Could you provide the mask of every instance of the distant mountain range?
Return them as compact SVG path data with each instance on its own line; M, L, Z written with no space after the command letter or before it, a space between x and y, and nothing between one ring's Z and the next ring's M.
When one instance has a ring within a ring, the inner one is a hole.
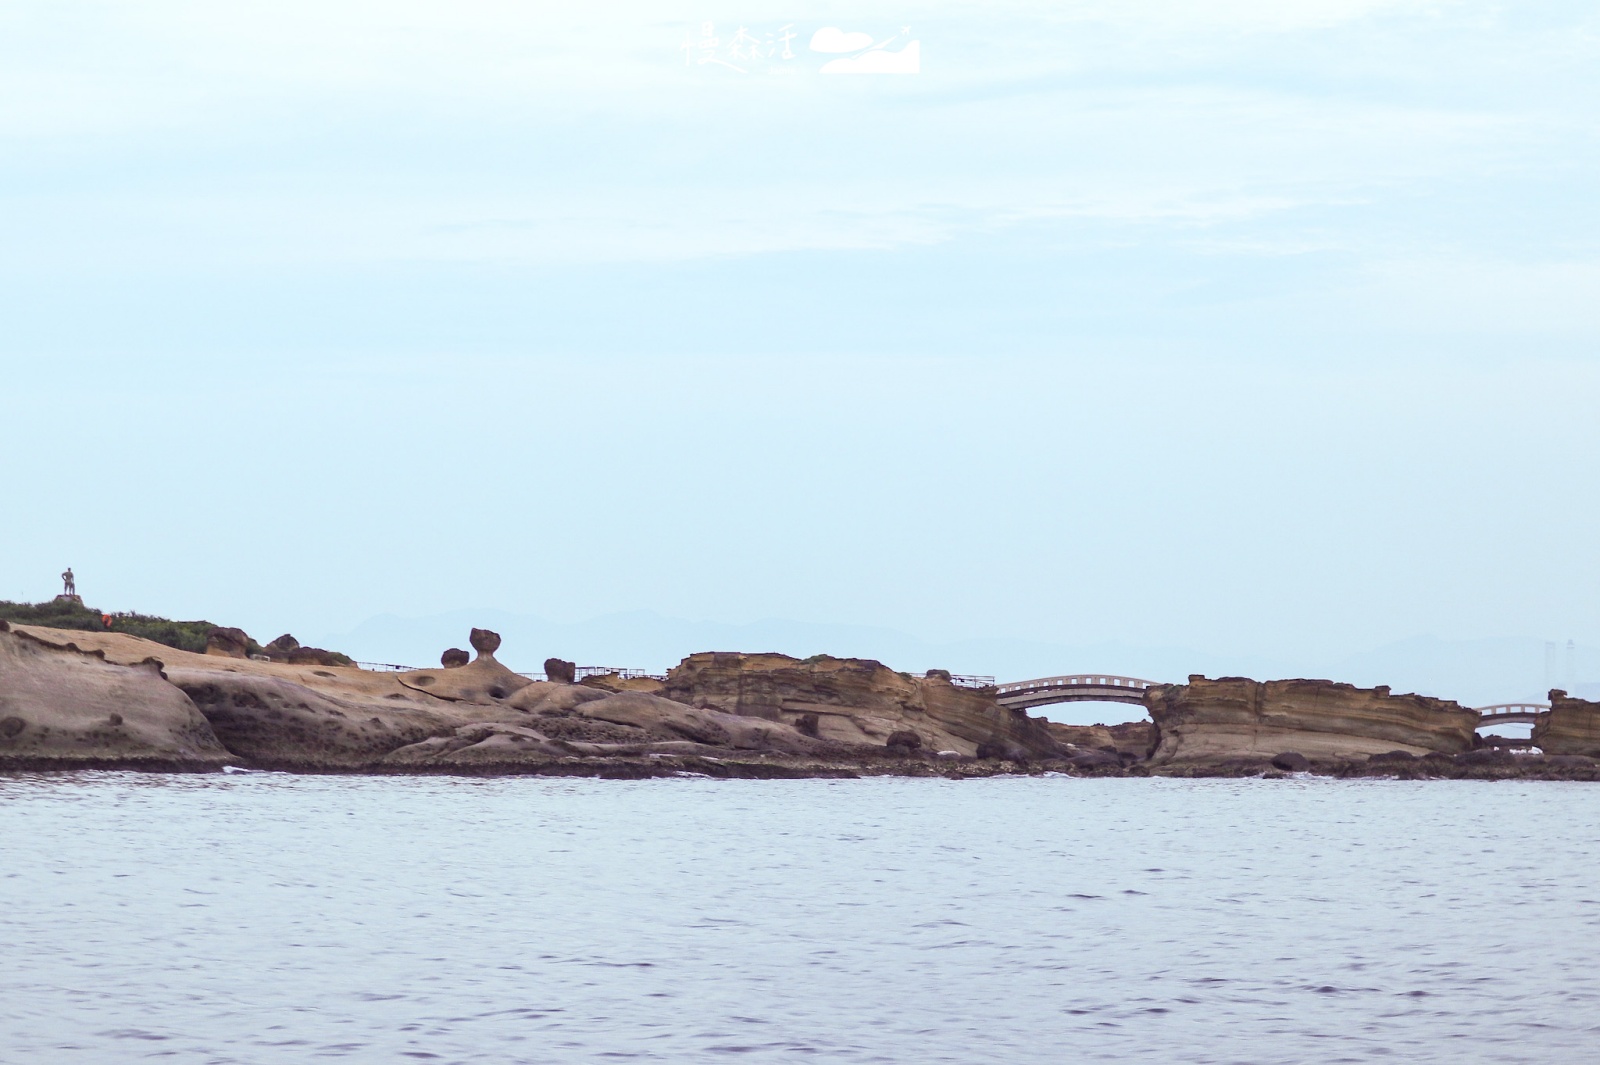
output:
M984 639L934 643L894 629L769 619L742 624L687 620L644 611L615 614L578 622L561 622L498 610L464 610L418 618L379 615L344 633L318 636L319 643L362 660L420 666L437 664L444 648L465 647L471 626L492 628L505 638L499 657L518 671L538 671L546 657L557 656L579 663L662 671L696 651L774 651L802 657L818 654L877 659L896 669L919 673L934 666L965 674L990 675L1004 681L1092 670L1164 681L1182 681L1190 674L1250 676L1256 678L1317 677L1445 697L1473 706L1512 701L1540 701L1552 685L1592 699L1600 697L1600 648L1551 646L1541 640L1512 638L1456 641L1421 636L1344 657L1221 654L1180 647L1151 647L1112 643L1073 645L1015 639Z

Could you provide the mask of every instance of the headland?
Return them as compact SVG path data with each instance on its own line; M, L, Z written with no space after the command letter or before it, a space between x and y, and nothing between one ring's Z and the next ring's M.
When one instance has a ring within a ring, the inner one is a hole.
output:
M1535 722L1532 743L1516 751L1478 736L1479 713L1450 701L1320 680L1190 679L1185 684L1152 685L1141 692L1150 720L1115 726L1064 726L1003 703L997 690L934 669L918 677L866 659L736 652L692 654L663 676L580 675L573 663L550 657L540 675L518 674L496 659L501 637L483 628L470 632L471 650L447 648L437 669L365 669L338 652L302 647L289 635L261 646L239 630L197 623L169 632L169 643L119 629L114 621L72 628L0 621L0 770L112 768L204 773L232 767L312 773L497 775L528 774L640 778L692 774L718 777L969 776L1049 772L1093 776L1282 776L1301 772L1346 777L1600 780L1600 705L1557 693Z

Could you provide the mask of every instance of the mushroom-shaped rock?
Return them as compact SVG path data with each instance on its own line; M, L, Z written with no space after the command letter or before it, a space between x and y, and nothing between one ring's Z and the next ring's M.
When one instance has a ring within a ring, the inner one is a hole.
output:
M490 630L473 628L470 633L470 643L473 648L480 656L492 659L495 651L501 646L501 638L499 634Z
M237 658L248 658L249 637L242 629L228 627L219 627L211 630L207 637L205 653L209 655Z
M269 654L278 653L287 654L299 649L301 645L297 639L290 634L286 633L275 639L265 646L264 650Z
M441 699L456 702L491 704L505 700L534 682L513 672L490 656L483 656L469 664L455 667L414 671L395 675L401 685Z
M467 665L471 659L471 655L466 650L458 648L449 648L441 654L441 663L444 668L457 668Z
M468 664L451 666L446 663L444 668L412 671L396 676L402 685L448 701L485 704L500 703L534 682L513 672L496 660L492 652L500 646L500 636L492 631L473 628L470 634L470 642L479 653L478 658Z
M573 662L553 657L547 659L544 664L544 669L547 679L553 682L570 684L575 683L576 675L576 668Z

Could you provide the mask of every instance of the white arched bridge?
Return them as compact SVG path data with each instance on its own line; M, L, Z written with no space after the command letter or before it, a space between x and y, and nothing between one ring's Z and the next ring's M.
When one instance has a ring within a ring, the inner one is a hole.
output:
M1052 704L1080 701L1115 702L1143 704L1145 690L1162 682L1106 674L1078 674L1048 677L996 685L995 692L1000 705L1017 710Z
M1017 710L1062 703L1084 701L1144 704L1146 691L1165 682L1116 675L1093 673L1054 676L994 685L994 691L1000 705ZM1480 716L1479 728L1504 724L1533 724L1551 708L1547 703L1516 702L1490 705L1474 708Z
M1535 724L1540 715L1549 711L1549 704L1541 703L1504 703L1475 708L1480 716L1479 728L1492 725L1514 723Z

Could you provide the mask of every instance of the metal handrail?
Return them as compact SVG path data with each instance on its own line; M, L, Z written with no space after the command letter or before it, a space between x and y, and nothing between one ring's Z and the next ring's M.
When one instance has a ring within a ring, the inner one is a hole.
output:
M575 677L617 675L624 679L647 678L665 680L665 675L653 674L641 669L625 669L601 666L583 666L575 668ZM437 669L445 667L425 667L388 663L356 661L353 665L370 671L395 673ZM543 681L547 679L546 674L542 672L520 672L516 674L534 681Z
M997 694L1005 694L1023 691L1067 687L1127 688L1143 690L1158 685L1162 682L1129 677L1103 674L1082 674L1078 675L1063 675L1002 684L997 687Z

